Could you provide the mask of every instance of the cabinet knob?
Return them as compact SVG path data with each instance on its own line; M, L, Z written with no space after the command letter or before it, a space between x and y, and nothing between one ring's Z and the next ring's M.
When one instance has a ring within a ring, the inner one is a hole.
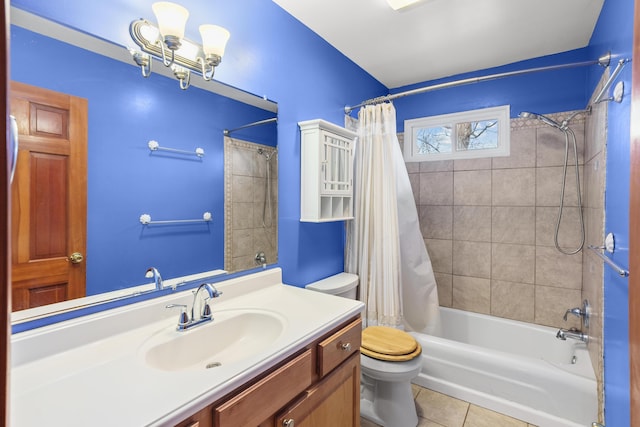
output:
M350 352L351 350L351 344L347 342L348 343L339 343L338 345L340 349L345 351Z
M293 427L295 426L295 422L294 419L285 419L287 420L283 420L282 426L285 427Z

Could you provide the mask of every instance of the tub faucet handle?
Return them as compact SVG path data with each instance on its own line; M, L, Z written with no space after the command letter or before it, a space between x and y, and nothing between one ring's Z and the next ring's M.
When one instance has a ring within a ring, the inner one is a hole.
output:
M582 307L576 307L566 310L566 311L563 317L564 321L567 321L568 315L571 314L581 319L581 322L584 329L588 331L589 326L590 322L590 306L589 302L586 298L583 302Z
M266 256L264 252L260 251L261 252L256 253L254 258L256 265L260 265L264 268L266 268L267 260Z
M579 307L573 307L575 308L567 309L563 317L564 321L568 321L568 315L571 314L577 317L581 317L585 314L581 308Z

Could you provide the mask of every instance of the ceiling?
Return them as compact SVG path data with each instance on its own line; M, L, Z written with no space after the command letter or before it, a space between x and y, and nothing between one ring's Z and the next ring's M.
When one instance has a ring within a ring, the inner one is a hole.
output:
M385 0L272 0L389 88L393 88L498 66L584 47L588 45L604 0L424 0L418 5L399 11L392 10Z

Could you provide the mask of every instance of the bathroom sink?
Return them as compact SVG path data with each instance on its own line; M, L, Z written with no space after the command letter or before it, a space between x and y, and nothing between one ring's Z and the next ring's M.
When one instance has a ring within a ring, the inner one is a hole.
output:
M139 352L145 364L153 368L166 371L176 371L210 369L235 363L256 355L270 347L281 335L285 327L285 320L275 312L257 310L224 310L213 313L214 320L186 331L176 331L175 326L164 328L153 335L142 345Z

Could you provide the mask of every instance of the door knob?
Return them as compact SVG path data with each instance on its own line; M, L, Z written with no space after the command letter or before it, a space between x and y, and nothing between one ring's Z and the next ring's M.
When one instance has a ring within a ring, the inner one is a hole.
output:
M78 264L82 262L83 260L83 256L82 254L78 252L73 252L69 257L70 262L74 264Z
M294 419L285 419L287 420L283 420L283 427L293 427L295 426L295 422Z

